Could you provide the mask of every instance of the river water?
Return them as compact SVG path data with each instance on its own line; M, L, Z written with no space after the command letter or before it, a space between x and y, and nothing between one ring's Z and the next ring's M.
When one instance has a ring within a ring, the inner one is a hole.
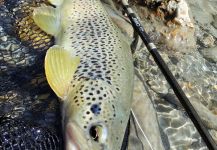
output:
M143 2L134 5L134 9L142 20L146 30L157 45L159 52L166 62L192 104L198 113L207 129L217 143L216 121L217 122L216 110L217 94L217 60L216 34L217 30L216 23L217 10L216 12L217 1L213 0L202 1L198 0L186 0L189 14L191 21L181 24L177 21L178 17L177 7L180 7L176 1L148 1L142 6ZM138 99L134 109L139 118L142 127L147 138L144 138L146 149L207 149L198 132L177 99L164 77L148 52L146 48L141 47L139 51L136 52L135 56L139 65L138 71L143 79L143 84L136 84L134 98ZM175 15L172 14L171 8L176 9ZM142 103L148 110L144 111L144 107L141 107ZM151 144L146 144L148 140ZM157 138L160 134L161 139ZM140 86L140 92L137 90ZM155 126L158 122L158 127Z

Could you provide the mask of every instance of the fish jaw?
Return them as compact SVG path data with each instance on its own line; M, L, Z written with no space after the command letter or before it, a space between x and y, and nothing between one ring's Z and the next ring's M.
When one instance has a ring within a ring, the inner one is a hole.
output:
M110 150L109 146L103 145L105 144L100 144L94 141L87 135L82 134L84 133L79 126L72 122L67 124L65 134L65 149L68 150L100 150L98 149L105 150Z
M87 144L85 140L79 127L76 125L72 123L68 123L70 124L67 124L65 134L65 140L66 150L81 150L82 145L83 148L82 149L86 149L85 150L88 148L83 147L83 146L86 146Z

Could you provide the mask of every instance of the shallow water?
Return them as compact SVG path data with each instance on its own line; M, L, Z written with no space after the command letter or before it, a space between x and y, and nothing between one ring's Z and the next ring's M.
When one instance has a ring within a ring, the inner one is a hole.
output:
M214 54L212 51L207 52L211 46L217 51L216 46L216 39L215 35L216 29L211 22L215 22L212 19L208 21L204 20L209 15L216 15L216 10L209 7L215 7L216 6L212 5L216 1L206 1L206 5L202 4L199 5L200 1L193 1L189 0L188 3L193 15L195 28L193 29L187 27L183 27L171 25L165 25L165 20L160 17L153 12L144 7L134 7L143 19L145 27L158 47L161 54L180 84L185 93L203 121L204 124L207 128L216 142L217 142L216 135L216 125L217 119L216 112L217 88L216 90L217 78L217 67ZM165 149L207 149L199 134L179 102L157 66L145 48L143 48L135 54L140 68L139 70L144 79L144 83L146 84L155 108L159 125L159 129L163 143ZM154 145L159 142L155 136L148 140ZM197 11L205 11L208 6L210 10L202 15ZM144 128L145 131L155 129L150 127ZM150 133L146 132L147 136L151 137ZM142 100L151 100L147 98ZM173 38L170 37L172 33ZM143 122L146 123L145 119Z

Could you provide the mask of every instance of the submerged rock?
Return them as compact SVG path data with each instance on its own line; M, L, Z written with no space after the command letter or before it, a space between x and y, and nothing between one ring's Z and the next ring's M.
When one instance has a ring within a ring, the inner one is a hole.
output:
M146 30L149 34L152 40L157 44L159 52L163 57L169 67L200 116L204 124L215 140L216 140L216 116L217 118L216 107L217 91L217 65L212 62L216 62L216 54L215 50L217 45L216 40L217 31L215 28L216 2L212 1L207 1L191 0L187 1L181 0L146 0L144 1L137 2L134 8L139 15L143 23ZM170 149L207 149L196 129L186 114L180 103L174 102L173 103L174 97L169 95L174 94L157 66L148 52L146 48L140 47L140 50L136 51L135 56L140 70L152 94L157 113L157 117L159 121L159 125L163 132L167 137Z
M213 62L217 63L217 45L216 47L208 48L203 50L202 53L204 57L212 62Z
M176 16L175 16L174 20L181 25L184 26L194 27L192 20L189 15L189 8L187 2L184 0L179 0L177 4L176 12Z
M143 146L143 149L152 150L152 149L161 150L165 150L164 146L162 142L162 138L159 127L156 111L154 107L153 106L153 102L151 98L149 96L142 82L137 78L135 80L135 86L133 96L134 94L132 110L135 114L136 118L139 122L141 129L140 129L136 123L135 125L137 128L137 130L139 138L135 135L137 134L131 134L129 141L130 143L129 149L131 149L140 150ZM140 142L144 145L142 146L135 143L137 140L138 144ZM134 126L133 121L130 126ZM142 129L145 135L144 136L141 130ZM138 139L134 141L133 140L133 139ZM132 137L137 137L135 138ZM138 140L140 139L141 141Z

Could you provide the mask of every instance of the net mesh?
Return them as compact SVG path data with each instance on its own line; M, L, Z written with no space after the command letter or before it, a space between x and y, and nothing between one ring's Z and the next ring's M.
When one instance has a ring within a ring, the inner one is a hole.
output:
M43 150L56 150L61 149L61 142L62 142L55 132L44 127L42 127L25 122L19 120L8 118L2 118L0 122L1 126L0 127L0 149L11 150L20 150L29 149L34 150L32 149Z

